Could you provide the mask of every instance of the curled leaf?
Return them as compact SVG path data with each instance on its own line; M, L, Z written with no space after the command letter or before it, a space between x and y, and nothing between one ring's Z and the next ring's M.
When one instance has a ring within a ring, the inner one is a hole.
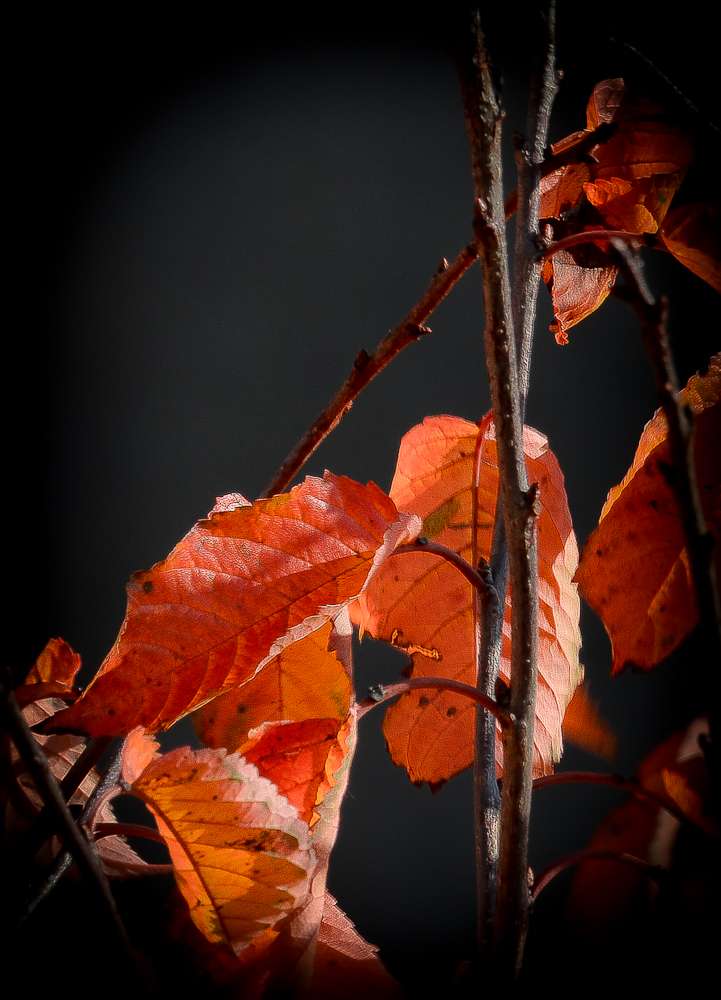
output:
M698 611L678 505L666 472L671 462L666 419L659 410L643 431L632 466L620 485L611 490L596 529L585 544L575 578L581 594L603 622L613 645L613 673L618 673L629 664L648 671L667 657L698 623ZM721 527L721 355L715 355L705 376L694 376L681 393L681 401L694 411L694 451L699 492L709 530L718 538ZM718 543L714 556L720 566Z

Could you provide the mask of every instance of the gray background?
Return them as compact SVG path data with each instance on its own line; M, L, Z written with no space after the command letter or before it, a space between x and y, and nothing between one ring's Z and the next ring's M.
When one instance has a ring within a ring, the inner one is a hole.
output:
M123 617L127 577L161 559L221 493L239 491L254 499L346 375L359 348L372 349L422 295L441 256L453 258L471 237L469 157L458 84L435 25L401 8L322 22L274 17L227 21L211 15L184 25L137 24L120 15L89 25L67 16L22 39L27 58L18 91L23 137L17 147L21 316L11 338L16 357L7 386L20 378L23 403L10 411L11 443L20 445L10 494L13 589L20 611L33 607L33 621L9 630L10 663L22 675L51 635L62 635L83 656L87 680L111 646ZM455 778L436 796L415 788L385 754L380 711L365 719L328 884L341 906L394 969L412 976L406 965L426 956L425 979L452 970L472 949L475 904L470 773ZM558 347L548 329L551 302L542 289L527 421L546 433L562 467L580 546L594 526L608 490L628 469L641 430L655 408L654 391L636 328L626 308L614 300L570 332L570 345ZM401 436L426 415L448 413L475 420L490 406L481 348L481 278L474 268L429 321L434 333L407 350L366 392L303 473L331 471L389 488ZM562 5L559 64L567 71L550 138L560 138L585 124L585 104L595 79L639 71L639 64L605 41L622 10L625 35L710 114L703 42L692 19L668 31L648 21L655 4L608 7L608 24L593 28ZM610 650L601 625L585 611L583 661L602 710L624 738L618 769L627 773L671 727L683 725L694 711L698 693L683 681L683 662L666 664L652 675L609 678ZM715 293L673 260L648 252L653 287L671 294L671 326L683 380L707 360L718 339L709 320ZM534 868L583 845L617 795L582 786L544 791L536 800L531 863ZM508 170L512 130L523 128L527 31L512 38L500 13L489 24L489 43L505 73ZM358 689L394 678L403 662L395 652L365 641L358 655ZM561 766L605 767L571 748ZM175 745L193 738L183 723L165 737ZM560 889L543 903L551 919Z

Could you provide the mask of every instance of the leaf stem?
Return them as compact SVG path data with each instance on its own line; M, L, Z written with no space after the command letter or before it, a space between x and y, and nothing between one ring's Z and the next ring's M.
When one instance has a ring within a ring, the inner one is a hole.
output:
M432 677L415 677L388 685L379 685L375 688L371 688L371 692L367 698L357 703L358 717L362 717L373 708L399 695L418 688L432 688L448 691L459 694L481 705L503 725L507 725L511 720L508 712L493 699L479 692L477 688L448 678Z
M590 242L620 240L629 245L644 246L653 246L655 242L654 234L634 234L619 230L596 228L570 234L551 243L542 250L538 255L540 259L547 259L560 252L573 246Z
M443 545L428 540L418 541L397 546L390 554L389 558L400 554L421 552L441 557L452 565L468 580L478 593L484 596L489 596L493 588L488 578L483 576L476 570L460 555L453 550Z
M431 331L422 325L477 258L476 246L472 243L465 247L449 266L444 259L424 295L403 321L386 336L370 356L364 349L357 356L350 374L329 404L319 415L312 426L288 456L263 492L260 498L267 498L283 491L322 442L335 428L363 389L406 347Z
M624 791L630 792L633 796L655 808L662 808L682 822L688 822L688 817L674 804L644 787L638 778L634 776L627 778L619 774L605 774L593 772L570 771L552 774L534 779L533 784L534 791L548 786L567 783L593 783L618 788Z
M567 855L553 862L535 877L531 889L531 896L534 902L543 888L556 876L568 868L585 861L611 861L624 864L633 867L647 875L659 884L667 878L668 872L661 867L625 853L607 849L595 849L587 848Z

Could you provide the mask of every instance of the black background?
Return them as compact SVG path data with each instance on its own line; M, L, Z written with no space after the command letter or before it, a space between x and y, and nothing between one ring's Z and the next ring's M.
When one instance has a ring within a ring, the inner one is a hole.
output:
M9 199L19 222L9 249L7 427L11 472L7 490L10 594L18 602L5 629L9 663L22 676L50 636L61 635L83 656L86 682L112 645L124 613L124 586L131 573L159 561L223 492L238 491L254 499L344 378L359 348L371 350L421 296L441 256L452 258L471 237L469 156L458 83L442 42L445 25L407 5L319 15L273 7L267 14L205 10L164 21L119 5L88 16L66 10L18 24L12 98L18 126L10 157L17 174ZM475 907L470 773L455 778L436 796L414 787L385 754L379 711L365 719L328 884L341 906L397 973L430 983L471 953ZM594 526L608 490L622 478L656 403L637 328L626 308L614 300L570 332L570 345L559 348L548 330L551 303L542 289L527 422L545 432L563 467L580 546ZM303 472L331 471L389 488L401 435L428 414L449 413L474 420L490 406L481 345L482 315L479 274L474 268L429 321L434 333L409 349L369 388ZM655 3L605 4L592 14L560 4L558 63L566 73L550 132L553 141L585 125L585 103L595 81L618 74L645 85L693 130L708 165L715 136L702 120L715 114L714 42L694 3L662 23ZM692 686L691 649L650 675L609 679L610 649L600 624L584 609L582 658L595 695L624 740L617 768L627 774L661 737L691 719L703 695ZM718 346L715 293L671 258L648 252L650 282L671 297L671 332L683 382ZM580 848L618 795L581 786L541 792L534 807L531 864L536 870L561 853ZM532 40L524 3L484 12L489 47L504 74L508 171L512 170L510 135L524 126L526 69ZM358 689L394 678L403 663L395 652L365 641L358 655ZM611 35L640 49L702 112L697 117ZM686 181L684 201L708 197L714 174L701 156ZM562 884L539 907L539 928L555 920ZM570 748L561 767L604 766ZM164 737L165 747L193 740L185 722ZM556 975L559 944L544 973L538 957L535 975Z

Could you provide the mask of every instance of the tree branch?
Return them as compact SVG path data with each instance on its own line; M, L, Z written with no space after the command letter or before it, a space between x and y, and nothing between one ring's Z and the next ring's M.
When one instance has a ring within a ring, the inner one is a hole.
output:
M431 331L422 325L478 256L474 244L469 244L449 266L444 259L424 296L399 325L387 335L370 356L364 349L357 355L352 371L333 399L317 418L313 425L290 454L262 493L260 498L267 498L284 490L324 439L333 431L360 393L390 362L401 350Z
M537 490L528 488L523 447L522 414L510 297L501 170L501 124L503 116L477 11L472 12L469 33L460 42L456 61L461 84L471 149L475 202L474 231L482 265L486 323L484 340L496 434L500 488L509 555L512 607L512 651L510 709L513 722L503 729L504 764L498 885L494 938L498 984L510 985L520 968L530 909L527 875L527 850L529 825L538 635L537 562L533 526L535 521Z

